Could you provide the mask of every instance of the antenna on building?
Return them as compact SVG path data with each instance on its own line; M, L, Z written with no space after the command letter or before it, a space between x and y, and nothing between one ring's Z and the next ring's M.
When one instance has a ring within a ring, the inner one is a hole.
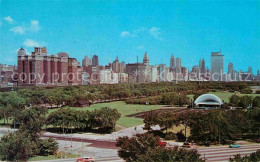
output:
M220 54L221 52L221 39L220 41Z
M137 57L137 65L138 63L138 55Z

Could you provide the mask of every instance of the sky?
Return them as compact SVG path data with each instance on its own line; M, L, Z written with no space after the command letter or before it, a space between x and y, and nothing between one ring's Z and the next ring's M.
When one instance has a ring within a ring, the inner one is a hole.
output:
M17 52L22 46L28 53L33 51L34 46L46 46L49 54L56 54L59 52L68 52L70 56L76 58L80 63L85 55L92 56L95 54L99 56L99 61L101 65L105 65L114 60L118 55L119 60L128 63L133 63L137 61L137 55L142 62L145 51L147 51L151 65L164 64L169 65L171 54L182 59L182 66L190 68L199 63L199 59L204 58L206 63L206 67L210 67L210 54L221 49L225 63L224 68L227 72L228 63L233 62L235 70L240 70L247 71L248 66L252 66L255 74L260 67L260 0L254 0L143 0L40 0L0 0L0 63L5 64L17 64Z

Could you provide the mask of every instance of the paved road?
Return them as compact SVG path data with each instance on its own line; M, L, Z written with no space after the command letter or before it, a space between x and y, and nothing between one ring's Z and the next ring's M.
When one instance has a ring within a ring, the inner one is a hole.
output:
M91 144L87 146L92 147L102 148L111 149L117 149L116 145L115 147L116 142L114 141L97 140L90 139L77 137L71 137L73 138L67 137L65 139L65 137L54 135L49 135L43 134L42 137L50 137L54 138L58 140L63 140L76 142L91 143Z
M248 155L260 149L260 144L249 144L247 145L243 145L239 148L230 148L227 146L221 146L211 147L199 148L197 149L199 153L200 153L203 158L205 157L207 161L216 161L216 162L228 161L230 157L232 157L237 154L239 154L244 155L242 156Z

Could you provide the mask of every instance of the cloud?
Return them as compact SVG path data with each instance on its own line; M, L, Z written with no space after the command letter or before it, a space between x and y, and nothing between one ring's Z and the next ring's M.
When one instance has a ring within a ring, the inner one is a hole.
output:
M21 34L21 35L25 33L26 29L24 29L24 28L20 26L16 26L16 27L10 29L10 31L14 32L15 33Z
M30 28L28 28L29 30L34 32L38 32L41 28L39 24L39 21L37 20L32 20L31 23Z
M136 34L132 34L128 31L125 31L121 32L121 37L136 37L137 35Z
M12 16L6 16L8 17L4 17L4 21L5 19L8 23L12 24L14 20L10 17Z
M15 33L21 34L21 35L29 31L32 32L38 32L41 28L39 24L39 21L37 20L31 20L30 25L22 26L24 27L20 26L17 26L10 29L10 31L14 32Z
M149 29L149 34L155 38L155 39L162 40L162 38L160 36L160 28L156 27L153 27Z
M26 39L23 44L24 45L27 47L39 47L40 45L40 43L34 40L30 39Z
M141 49L140 50L145 48L143 47L145 46L141 45L137 47L137 49Z

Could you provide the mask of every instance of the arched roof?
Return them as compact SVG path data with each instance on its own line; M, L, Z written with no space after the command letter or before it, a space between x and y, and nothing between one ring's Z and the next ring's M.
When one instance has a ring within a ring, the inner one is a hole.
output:
M213 94L204 94L200 96L195 100L194 104L195 103L197 105L201 104L205 104L206 106L206 104L211 105L222 105L223 103L221 99L215 95Z

